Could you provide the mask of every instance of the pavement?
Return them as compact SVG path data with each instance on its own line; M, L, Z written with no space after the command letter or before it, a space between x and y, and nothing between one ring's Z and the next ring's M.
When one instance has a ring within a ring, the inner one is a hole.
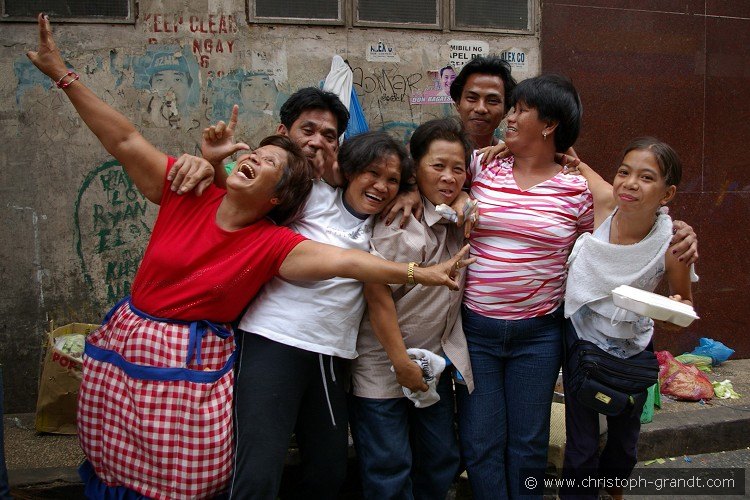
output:
M662 408L655 411L653 422L643 425L639 443L639 460L643 463L660 458L667 462L689 463L691 457L717 452L746 449L750 446L750 359L727 361L707 376L713 381L730 380L741 398L734 400L713 400L705 402L680 402L662 396ZM7 466L13 496L20 499L53 498L71 499L83 498L83 489L75 469L84 457L76 437L37 433L34 429L34 414L4 415L5 445ZM551 464L558 465L562 453L564 425L562 404L554 403L550 457ZM290 469L295 464L295 454L290 453ZM459 498L465 488L459 485Z

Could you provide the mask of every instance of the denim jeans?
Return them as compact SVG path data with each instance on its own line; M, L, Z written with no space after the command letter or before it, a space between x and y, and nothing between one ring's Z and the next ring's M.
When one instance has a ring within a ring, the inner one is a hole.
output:
M440 401L426 408L416 408L407 398L375 399L352 396L350 400L350 424L360 466L364 499L423 499L428 500L445 498L459 467L459 452L453 422L454 399L450 374L447 369L441 377L437 387Z
M520 489L521 469L545 470L547 463L550 416L552 397L561 362L563 317L561 308L545 316L519 320L498 320L478 314L463 306L463 327L467 339L475 385L474 390L470 396L464 386L457 387L460 446L469 476L474 499L518 498L525 491Z
M599 456L600 429L599 424L599 413L580 404L573 396L567 385L568 364L563 362L563 380L566 397L565 406L566 442L562 474L563 478L576 480L576 484L582 484L582 479L587 477L610 478L614 477L624 479L628 478L637 462L637 447L640 430L640 416L643 404L638 404L632 409L615 416L607 416L607 441L604 449ZM559 495L560 499L581 500L597 500L599 488L580 488L560 488ZM575 328L570 320L565 320L565 343L570 348L578 338Z

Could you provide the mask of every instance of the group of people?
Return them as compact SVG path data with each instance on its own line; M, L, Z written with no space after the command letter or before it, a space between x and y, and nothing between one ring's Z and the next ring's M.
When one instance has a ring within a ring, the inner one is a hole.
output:
M279 128L255 149L235 140L236 106L229 121L205 129L201 157L170 158L145 140L127 119L95 96L64 64L52 38L48 18L39 15L40 47L27 56L64 91L84 121L148 199L161 207L130 296L114 306L99 329L87 338L78 413L79 435L87 460L80 470L92 498L276 498L291 434L295 434L301 457L300 497L336 499L346 476L348 430L351 426L365 498L444 498L463 460L475 499L520 496L520 469L545 470L552 396L561 361L564 333L594 336L624 357L648 346L654 326L642 320L628 332L620 331L616 348L605 342L609 332L585 304L566 321L563 309L568 256L578 236L595 229L594 237L622 247L649 238L658 208L672 199L679 176L679 162L661 152L672 149L656 140L637 142L627 151L612 188L585 164L567 154L580 133L581 102L570 80L549 74L515 83L508 65L498 57L480 57L467 64L449 87L460 119L434 119L416 128L407 150L384 132L369 132L338 144L349 114L335 95L315 88L300 89L281 108ZM687 264L697 258L695 235L684 223L673 244L671 222L665 244L670 250L640 286L653 289L666 271L677 300L691 300ZM630 417L622 419L626 438L609 452L621 475L631 473L638 430ZM597 467L596 448L568 444L565 467ZM577 411L577 441L594 432L591 414ZM507 112L505 142L498 145L494 133ZM227 174L223 160L235 153L240 155ZM568 175L563 165L577 165L582 175ZM454 424L454 409L458 414L458 440Z

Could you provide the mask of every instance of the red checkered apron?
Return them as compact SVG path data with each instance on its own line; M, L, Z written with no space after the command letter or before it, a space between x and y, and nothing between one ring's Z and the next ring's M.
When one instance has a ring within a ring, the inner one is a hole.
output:
M102 326L88 336L83 365L83 375L78 404L78 429L82 448L100 480L109 486L122 485L143 495L157 499L186 498L210 498L225 488L230 477L233 444L232 425L232 405L234 341L230 331L206 322L183 324L156 319L139 312L124 300L112 310Z

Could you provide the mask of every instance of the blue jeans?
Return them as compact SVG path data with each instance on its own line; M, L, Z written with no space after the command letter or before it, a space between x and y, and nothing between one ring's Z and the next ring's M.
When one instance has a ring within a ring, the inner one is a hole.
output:
M627 479L637 463L637 447L640 430L640 416L643 406L643 402L617 416L607 416L607 440L604 450L599 454L600 429L599 424L599 413L580 404L567 386L569 368L567 363L563 363L563 380L566 397L565 404L566 441L562 474L563 478L577 480L577 484L581 484L583 478L590 477ZM581 500L587 499L594 500L598 498L599 488L560 488L559 495L560 499ZM571 321L566 319L564 336L567 347L571 348L578 336Z
M520 320L497 320L480 315L463 307L463 327L467 339L475 385L471 396L464 386L457 386L460 446L468 473L474 499L518 498L520 494L521 468L542 471L546 468L549 439L550 412L554 387L561 363L563 315L561 309L544 316Z
M447 368L436 387L441 400L426 408L416 408L407 398L375 399L352 396L350 400L350 424L360 466L364 499L423 499L428 500L445 498L459 467L459 452L453 422L454 403L451 377Z

